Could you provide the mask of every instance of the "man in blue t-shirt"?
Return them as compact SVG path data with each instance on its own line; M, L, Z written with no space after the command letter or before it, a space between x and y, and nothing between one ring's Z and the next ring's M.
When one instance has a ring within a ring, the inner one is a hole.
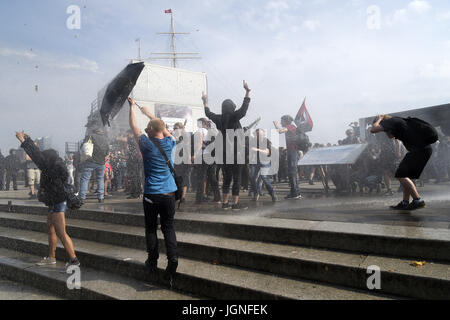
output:
M175 203L175 191L177 191L175 180L165 159L158 148L153 141L159 144L173 165L172 152L176 146L176 142L166 128L165 124L161 119L157 119L146 107L139 107L142 113L148 117L150 121L145 131L147 135L143 134L137 125L134 110L136 104L134 100L129 97L130 111L129 116L130 126L137 141L142 154L145 176L145 182L143 202L145 217L145 226L148 257L146 265L152 272L156 272L159 255L157 233L157 220L158 214L160 215L161 229L164 235L165 240L168 263L165 276L168 280L175 274L178 264L177 242L174 227Z

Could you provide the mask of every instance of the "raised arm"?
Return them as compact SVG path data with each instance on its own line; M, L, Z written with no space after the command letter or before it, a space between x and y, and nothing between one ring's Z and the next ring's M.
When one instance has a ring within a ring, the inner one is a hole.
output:
M373 123L370 132L374 134L385 131L384 130L384 129L380 124L383 119L383 117L379 115Z
M128 99L130 107L129 118L129 124L132 131L139 145L139 139L142 135L142 131L139 129L137 125L134 111L135 103L133 99L130 98Z
M45 169L45 163L41 152L38 147L34 144L33 140L26 134L22 131L20 132L16 132L16 136L19 141L21 142L21 146L25 151L30 158L38 167L38 168L42 170Z
M205 114L207 118L208 118L212 121L217 125L220 121L220 115L218 115L212 112L211 111L208 105L208 97L203 91L202 95L202 99L204 106L205 110Z
M288 129L286 128L279 128L278 122L276 121L273 122L276 129L278 130L279 134L283 134L288 132Z
M241 108L236 111L235 114L238 120L242 119L246 114L248 110L250 102L250 94L251 90L245 80L244 79L243 84L244 88L246 92L246 93L243 104L242 104Z

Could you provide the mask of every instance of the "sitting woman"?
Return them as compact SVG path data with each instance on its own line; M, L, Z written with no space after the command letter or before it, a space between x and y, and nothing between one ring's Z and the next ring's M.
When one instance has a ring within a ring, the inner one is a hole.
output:
M40 188L38 192L38 200L43 203L49 208L47 220L49 248L49 255L36 265L41 266L56 264L56 257L57 237L60 239L70 259L66 265L66 269L72 265L79 266L80 264L75 254L74 247L71 239L66 232L65 213L67 207L65 185L68 179L68 172L64 161L60 158L55 150L48 150L41 152L35 145L31 138L23 132L16 132L16 136L21 143L21 146L41 171L41 175Z

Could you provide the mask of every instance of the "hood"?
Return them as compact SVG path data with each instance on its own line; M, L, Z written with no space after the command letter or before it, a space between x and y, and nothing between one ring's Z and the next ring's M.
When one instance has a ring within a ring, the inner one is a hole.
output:
M232 100L228 99L229 100L225 100L222 105L222 114L230 114L234 112L236 110L236 106Z
M59 159L59 156L56 150L50 149L51 150L46 150L42 152L42 155L46 164L49 166L51 166L55 164Z

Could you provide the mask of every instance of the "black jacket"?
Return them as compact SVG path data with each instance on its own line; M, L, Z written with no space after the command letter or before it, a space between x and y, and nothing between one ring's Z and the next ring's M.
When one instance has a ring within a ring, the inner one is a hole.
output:
M4 169L5 167L5 160L4 156L0 153L0 169Z
M17 155L10 155L5 158L5 167L7 171L17 173L21 168L21 164L19 159Z
M29 137L22 144L21 146L41 171L40 190L39 188L38 197L39 201L44 203L45 205L50 206L58 204L66 201L67 197L65 189L65 186L68 179L68 173L67 168L64 162L57 154L55 150L49 150L42 152L39 149Z
M218 115L210 111L209 107L205 107L205 113L208 118L215 123L218 130L222 133L224 142L223 147L224 157L223 161L225 162L227 141L226 138L226 131L229 129L237 130L235 129L242 129L242 124L241 126L240 120L245 117L248 110L251 99L246 97L240 109L236 110L236 105L230 100L225 100L222 105L222 114ZM237 154L238 150L237 145L237 138L235 138L233 142L234 146L234 150L235 160L236 161Z
M108 142L106 138L103 134L95 134L95 133L91 135L93 144L94 145L92 157L92 162L103 165L105 164L105 159L109 152L109 146ZM89 140L89 137L85 138L85 142Z

